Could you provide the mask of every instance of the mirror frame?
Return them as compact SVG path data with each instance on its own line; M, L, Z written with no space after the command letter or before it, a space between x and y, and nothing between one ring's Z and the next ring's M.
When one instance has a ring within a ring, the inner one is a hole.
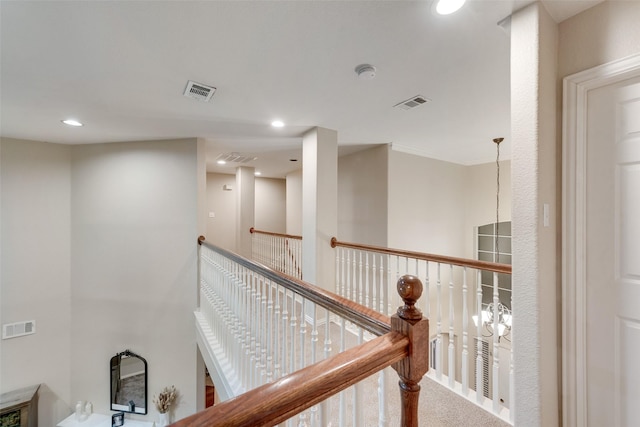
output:
M142 357L135 353L134 353L127 349L124 352L118 353L110 359L110 410L115 411L147 415L148 411L148 368L147 361ZM144 397L145 407L139 407L135 406L133 410L129 406L118 404L114 402L114 369L119 366L121 361L125 357L134 357L143 362L144 368Z

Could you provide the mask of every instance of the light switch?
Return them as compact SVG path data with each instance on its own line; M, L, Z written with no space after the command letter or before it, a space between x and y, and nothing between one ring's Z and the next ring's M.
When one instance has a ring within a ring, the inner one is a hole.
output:
M545 227L549 227L549 204L545 204L547 203L543 204L543 226Z
M209 212L209 218L215 218L215 212Z

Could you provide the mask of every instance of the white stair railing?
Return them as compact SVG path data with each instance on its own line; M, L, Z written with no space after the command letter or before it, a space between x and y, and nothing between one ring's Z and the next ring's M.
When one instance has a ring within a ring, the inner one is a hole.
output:
M302 269L301 265L302 257L302 237L300 236L277 233L259 230L252 227L250 231L252 238L252 259L272 269L295 278L302 279Z
M216 384L220 388L222 401L278 379L359 344L373 337L382 335L390 331L389 317L369 310L366 317L349 307L349 302L337 310L318 303L318 298L299 282L293 281L266 268L222 249L204 243L199 246L200 288L200 306L195 313L199 346ZM307 426L388 425L387 396L383 391L390 389L383 371L378 374L303 412L293 419L288 420L285 425ZM367 404L377 401L378 411L364 411L364 389L380 389L380 393L367 393ZM344 408L352 405L353 417L344 417ZM332 342L340 342L339 347L333 347Z
M334 237L331 244L336 250L336 290L338 294L387 315L392 314L398 305L396 294L393 290L399 277L405 274L412 274L421 279L426 289L418 305L426 317L431 319L432 331L430 356L431 368L427 375L506 421L511 422L510 411L513 374L511 347L512 322L511 313L499 301L500 275L511 275L511 265L399 250L337 241ZM490 301L482 303L481 272L493 272L493 290ZM475 286L476 292L469 292Z

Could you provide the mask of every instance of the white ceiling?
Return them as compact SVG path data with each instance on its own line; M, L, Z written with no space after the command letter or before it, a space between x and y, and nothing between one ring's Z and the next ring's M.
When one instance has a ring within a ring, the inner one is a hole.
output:
M400 150L463 164L491 162L495 154L491 139L500 136L507 138L501 147L505 159L510 152L509 33L496 24L531 0L469 0L462 10L451 16L437 16L431 12L431 1L297 1L0 1L0 97L0 129L2 136L70 144L196 137L206 139L211 170L233 172L233 166L219 167L213 163L219 153L233 151L259 158L250 164L263 172L264 176L280 176L301 166L288 160L301 157L301 135L315 125L337 130L341 152L375 144L391 143ZM210 104L182 96L188 79L218 88ZM598 1L545 2L558 21ZM408 112L392 106L415 95L423 95L432 101ZM358 80L353 68L367 62L378 68L374 80ZM81 120L86 126L72 129L59 121L71 117ZM272 128L269 123L278 117L287 124L283 129Z

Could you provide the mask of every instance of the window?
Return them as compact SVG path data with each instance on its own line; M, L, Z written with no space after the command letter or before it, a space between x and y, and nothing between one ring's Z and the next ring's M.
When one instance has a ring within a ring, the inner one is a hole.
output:
M478 260L508 264L512 264L511 245L511 221L498 223L496 227L496 223L487 224L477 227L476 237L477 257ZM499 302L511 311L511 275L498 273L498 284ZM482 309L485 310L489 304L493 302L493 273L484 271L481 273L482 295ZM496 228L498 236L497 249L496 246Z

